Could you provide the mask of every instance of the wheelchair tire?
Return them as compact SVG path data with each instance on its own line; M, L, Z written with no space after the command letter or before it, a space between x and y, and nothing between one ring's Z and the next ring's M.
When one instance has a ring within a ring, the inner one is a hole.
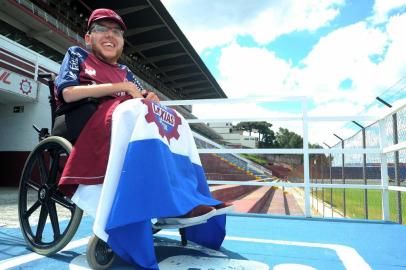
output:
M86 256L88 264L91 269L97 270L101 270L108 269L113 263L116 255L108 245L107 243L100 239L94 234L89 240L87 247Z
M62 137L52 136L41 141L30 154L25 164L20 181L19 192L18 211L20 226L23 235L30 249L39 254L44 255L51 255L59 251L68 244L76 232L82 217L83 211L79 208L67 197L58 189L58 183L66 161L71 151L72 147L71 143ZM67 219L59 223L58 212L64 214ZM36 201L29 207L30 198ZM50 219L50 225L45 222Z

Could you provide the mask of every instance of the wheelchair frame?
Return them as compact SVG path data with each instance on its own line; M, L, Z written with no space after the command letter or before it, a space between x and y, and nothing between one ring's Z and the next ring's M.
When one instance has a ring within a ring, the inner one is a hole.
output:
M19 189L18 212L19 220L23 235L29 248L40 255L50 256L56 253L65 247L70 241L76 233L82 217L83 211L78 207L58 189L59 180L62 174L65 163L72 149L72 143L60 136L52 136L47 128L39 128L33 125L38 134L39 143L31 152L26 160L20 180ZM94 269L106 269L113 263L115 256L114 252L109 248L107 244L96 236L92 236L89 241L86 254L89 265ZM40 74L39 77L47 79L50 93L49 100L51 109L52 127L53 127L56 115L56 107L54 91L54 86L55 74ZM70 217L65 228L61 229L56 204L70 211ZM31 190L37 193L37 199L34 204L28 207L28 194ZM34 224L29 218L40 208L38 224ZM184 227L179 229L181 237L181 242L183 246L187 245ZM49 215L52 231L46 228L46 222ZM160 229L153 226L153 234L157 233ZM51 233L51 240L45 235Z

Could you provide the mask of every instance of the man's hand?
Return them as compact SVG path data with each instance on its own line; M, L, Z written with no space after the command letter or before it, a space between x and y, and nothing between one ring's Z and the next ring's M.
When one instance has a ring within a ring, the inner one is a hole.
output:
M120 84L124 85L123 86L123 90L133 97L134 98L143 98L143 97L141 93L141 89L138 88L137 85L131 82L124 82Z
M131 82L124 82L125 86L124 87L126 92L134 98L144 98L149 99L156 102L159 102L159 99L157 95L153 92L148 91L139 89L137 85Z
M158 102L160 101L158 96L153 92L149 92L146 90L142 90L141 93L144 98L149 99L153 101Z

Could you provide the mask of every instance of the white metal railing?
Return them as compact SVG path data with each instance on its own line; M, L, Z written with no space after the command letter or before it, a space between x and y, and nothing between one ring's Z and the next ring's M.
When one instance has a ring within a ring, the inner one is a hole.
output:
M12 66L17 69L22 71L28 73L34 77L34 81L38 79L38 73L44 70L40 67L46 67L52 71L56 73L59 69L59 64L52 60L47 58L36 52L4 36L0 36L0 46L3 50L2 52L17 62L19 62L29 66L29 67L33 68L33 71L28 70L6 61L0 59L0 62L2 62ZM16 55L17 57L13 56Z
M246 163L248 168L261 172L263 174L273 175L272 174L272 172L265 168L245 158L234 154L235 157L238 158ZM198 139L213 146L213 147L217 147L219 149L226 149L226 148L219 144L210 140L207 138L195 132L193 132L193 136ZM207 149L211 149L213 148L209 148ZM204 150L206 149L202 149L200 150Z
M252 154L299 154L303 155L304 183L270 182L221 181L209 180L209 184L245 185L254 186L264 186L295 187L304 188L305 194L305 217L311 217L311 209L310 192L311 188L373 189L382 191L382 220L389 221L389 190L406 192L406 187L392 187L388 185L387 154L397 151L406 149L406 142L401 142L395 145L391 145L385 141L384 130L384 120L401 109L406 107L406 103L393 109L388 113L382 116L319 116L315 117L308 116L308 102L307 97L299 96L278 96L278 97L243 99L219 99L183 100L163 101L162 104L167 106L209 104L220 104L259 103L281 101L300 101L302 105L302 110L301 114L290 117L267 117L233 118L211 118L187 119L188 123L228 122L261 121L301 121L303 130L303 148L295 149L276 149L272 148L258 149L238 149L220 148L214 149L208 148L202 149L198 149L199 153L222 153L239 154L243 153ZM309 154L379 154L381 161L381 185L346 184L320 184L310 183L309 160ZM379 132L380 142L379 147L373 148L359 148L343 149L339 148L317 149L309 149L308 144L308 127L310 122L331 121L364 121L366 120L379 121L380 134Z

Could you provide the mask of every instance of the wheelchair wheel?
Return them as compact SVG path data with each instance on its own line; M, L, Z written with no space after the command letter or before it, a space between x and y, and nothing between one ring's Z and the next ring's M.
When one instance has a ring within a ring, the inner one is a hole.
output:
M72 146L70 142L61 137L51 136L41 141L30 154L25 164L20 181L19 192L19 201L18 212L21 230L26 241L30 249L39 254L46 255L51 255L59 251L67 245L74 235L80 223L83 212L67 197L58 189L58 183L66 161L70 153Z
M87 261L91 269L99 270L103 270L109 268L113 263L115 258L115 254L109 246L104 241L100 239L94 234L89 240L86 253Z

